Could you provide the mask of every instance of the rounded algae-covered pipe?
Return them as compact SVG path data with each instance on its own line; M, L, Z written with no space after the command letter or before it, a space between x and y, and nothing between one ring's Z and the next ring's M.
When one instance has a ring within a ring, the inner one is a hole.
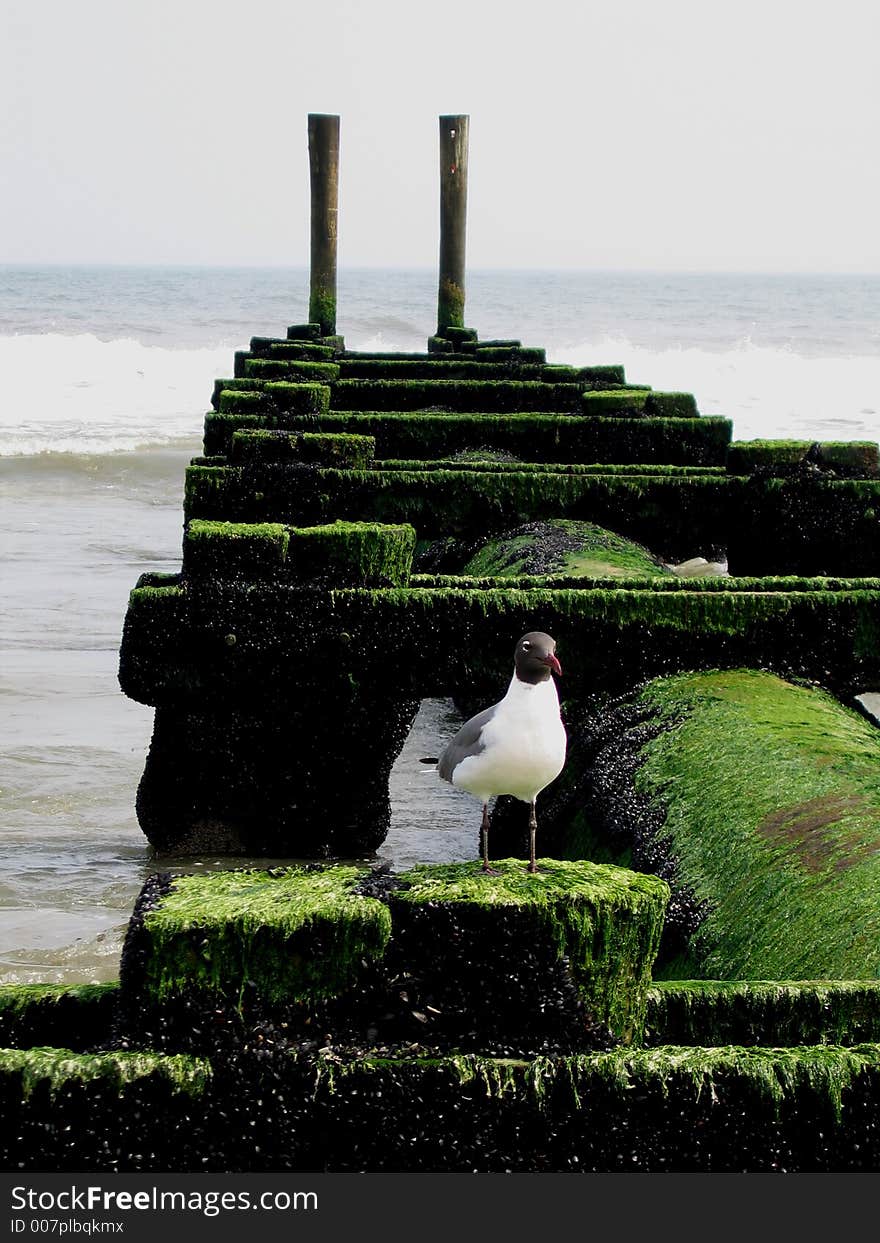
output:
M469 118L466 114L439 117L440 147L440 246L437 332L440 336L447 327L464 327L467 181Z
M308 114L308 127L311 197L311 252L309 321L320 324L322 335L334 335L336 331L336 311L338 211L339 115Z

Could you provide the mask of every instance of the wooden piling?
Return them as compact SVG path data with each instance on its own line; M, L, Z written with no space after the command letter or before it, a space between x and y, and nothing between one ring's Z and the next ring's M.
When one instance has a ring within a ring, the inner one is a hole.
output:
M439 117L440 147L440 248L437 334L441 336L447 327L464 327L466 233L467 177L469 118L466 114Z
M322 335L334 335L336 331L336 315L338 208L339 115L308 114L308 129L311 196L311 255L309 321L320 324Z

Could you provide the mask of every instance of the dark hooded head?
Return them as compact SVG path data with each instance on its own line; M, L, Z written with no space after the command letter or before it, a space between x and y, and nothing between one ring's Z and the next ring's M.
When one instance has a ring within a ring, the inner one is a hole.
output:
M515 673L517 678L525 683L534 684L549 680L552 671L561 676L562 670L555 653L556 647L555 639L543 632L528 632L518 641L514 655Z

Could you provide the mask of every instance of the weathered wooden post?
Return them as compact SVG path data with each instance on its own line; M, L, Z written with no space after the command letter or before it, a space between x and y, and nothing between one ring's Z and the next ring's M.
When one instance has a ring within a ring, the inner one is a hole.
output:
M440 249L437 335L442 335L447 327L464 327L466 228L468 139L469 119L467 115L440 116Z
M336 115L308 114L308 129L311 196L311 255L309 321L320 324L322 335L334 335L336 331L336 285L338 218L338 174L340 117Z

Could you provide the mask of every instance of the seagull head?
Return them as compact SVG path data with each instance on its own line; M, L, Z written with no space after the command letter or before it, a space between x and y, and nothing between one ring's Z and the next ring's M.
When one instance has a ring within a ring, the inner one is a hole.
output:
M514 656L515 674L520 681L532 684L548 680L552 672L561 675L562 671L561 666L556 656L556 642L551 636L543 632L528 632L518 641Z

